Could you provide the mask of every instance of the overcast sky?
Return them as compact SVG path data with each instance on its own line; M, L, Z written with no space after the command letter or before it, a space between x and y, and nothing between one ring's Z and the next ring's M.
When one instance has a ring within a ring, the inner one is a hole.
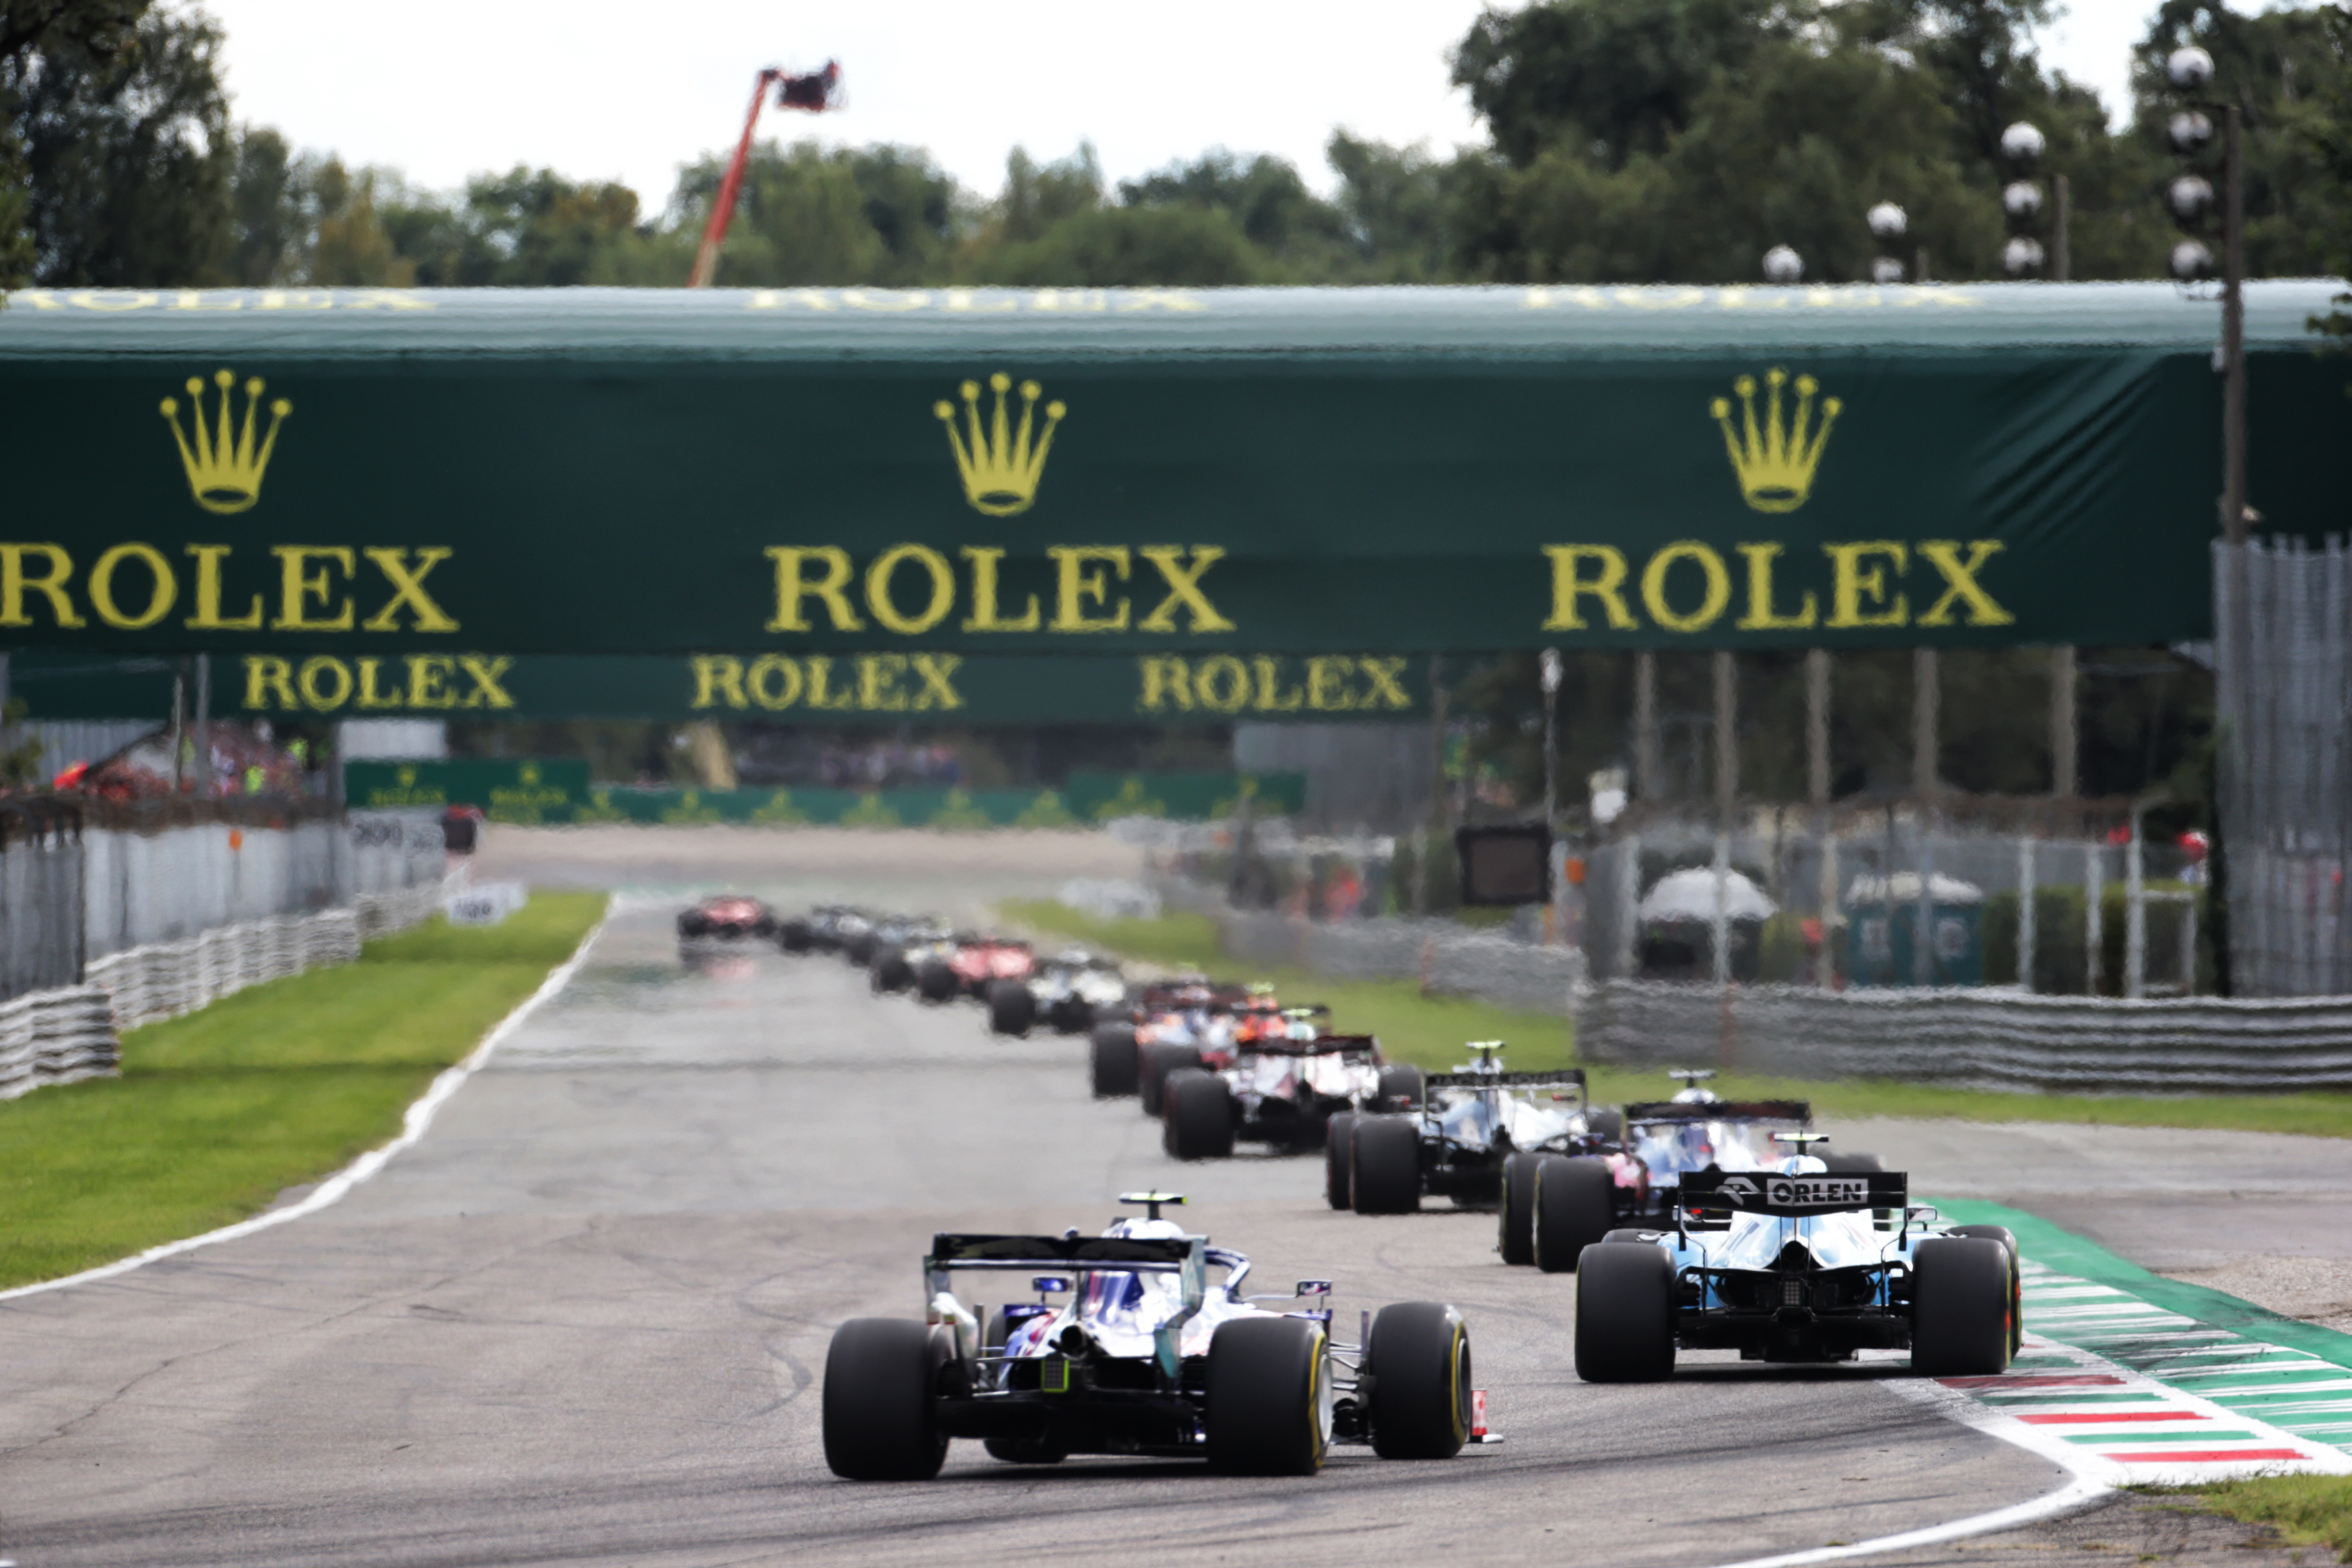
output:
M838 58L850 90L846 111L821 119L768 114L764 132L923 147L971 189L994 193L1011 147L1055 159L1091 139L1111 180L1132 177L1215 145L1287 157L1318 190L1332 184L1321 150L1335 125L1372 139L1445 149L1477 137L1464 95L1448 86L1445 55L1483 6L1475 0L839 0L824 6L740 0L203 0L226 29L226 77L239 120L278 127L295 145L395 168L426 187L456 188L471 174L526 164L631 184L652 211L665 204L679 163L733 142L759 67L812 68ZM2126 100L2128 48L2154 10L2154 0L2074 0L2042 43L2045 59L2103 94L2113 115Z

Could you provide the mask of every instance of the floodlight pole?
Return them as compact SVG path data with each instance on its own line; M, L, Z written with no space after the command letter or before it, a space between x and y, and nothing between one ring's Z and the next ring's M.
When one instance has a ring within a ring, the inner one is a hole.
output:
M2232 546L2244 546L2250 532L2246 489L2246 372L2243 339L2244 226L2241 110L2232 103L2223 110L2224 172L2222 342L2224 470L2221 510L2224 539Z

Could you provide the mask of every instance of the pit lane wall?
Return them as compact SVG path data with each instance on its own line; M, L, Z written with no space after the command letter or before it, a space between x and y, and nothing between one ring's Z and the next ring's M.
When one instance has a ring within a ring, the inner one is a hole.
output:
M1612 980L1582 990L1575 1012L1580 1054L1591 1062L1645 1067L1708 1067L1804 1079L1867 1077L2016 1090L2165 1093L2352 1089L2352 996L2254 1000L2197 997L2133 1000L2033 994L1990 988L1864 988L1837 993L1794 985L1738 985Z

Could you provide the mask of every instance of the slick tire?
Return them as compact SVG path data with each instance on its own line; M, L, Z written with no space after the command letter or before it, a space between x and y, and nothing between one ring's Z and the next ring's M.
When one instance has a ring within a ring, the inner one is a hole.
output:
M876 952L877 944L874 933L861 932L844 939L840 946L840 951L845 961L855 966L864 967L870 963Z
M2010 1353L2012 1359L2021 1351L2022 1325L2021 1300L2021 1271L2018 1244L2014 1236L2007 1227L1995 1225L1969 1225L1951 1227L1949 1234L1960 1237L1995 1240L2002 1246L2010 1257L2011 1276L2011 1328Z
M898 948L877 949L872 959L869 970L872 989L877 994L895 994L909 990L915 983L914 968Z
M1382 1308L1372 1321L1365 1366L1372 1373L1367 1414L1374 1450L1385 1459L1436 1459L1455 1457L1470 1438L1473 1413L1472 1368L1467 1326L1454 1307L1436 1302L1406 1302Z
M952 1000L956 994L957 984L953 973L945 963L936 959L928 959L915 969L914 987L918 995L926 1002L942 1004Z
M1911 1283L1913 1317L1912 1370L1926 1376L1997 1375L2007 1369L2011 1355L2014 1268L2000 1240L1980 1237L1949 1237L1923 1240L1915 1247Z
M1345 1212L1352 1207L1351 1159L1352 1134L1358 1115L1350 1111L1339 1111L1327 1120L1324 1155L1327 1202L1331 1209Z
M946 1340L918 1321L886 1319L856 1319L845 1323L835 1333L828 1351L823 1385L823 1441L828 1466L837 1476L856 1480L931 1479L941 1468L950 1442L936 1422L935 1391L940 1369L950 1352Z
M1633 1245L1655 1246L1659 1232L1627 1227L1610 1230L1601 1239L1601 1245Z
M1419 1211L1422 1190L1419 1128L1415 1120L1401 1117L1359 1115L1350 1131L1351 1170L1350 1194L1355 1212L1360 1215L1406 1214Z
M777 939L782 951L795 953L805 953L813 948L813 937L807 923L802 921L785 921L779 928Z
M1202 1064L1198 1049L1191 1046L1155 1041L1143 1048L1139 1055L1139 1094L1144 1114L1156 1118L1163 1113L1164 1086L1170 1073L1183 1068L1201 1068Z
M1379 1089L1383 1110L1399 1111L1417 1109L1422 1105L1424 1094L1424 1075L1419 1067L1408 1064L1396 1064L1381 1068L1379 1074Z
M1601 1243L1616 1223L1614 1178L1607 1164L1597 1159L1547 1156L1538 1164L1535 1174L1531 1250L1536 1266L1546 1273L1574 1270L1585 1247Z
M1090 1048L1091 1089L1096 1098L1118 1098L1137 1095L1139 1088L1139 1054L1132 1026L1123 1024L1097 1025L1091 1033Z
M989 1026L992 1033L1024 1037L1035 1020L1034 998L1025 984L1016 980L1000 979L991 983L987 994Z
M1170 1074L1163 1087L1163 1147L1169 1155L1182 1162L1231 1157L1234 1144L1234 1110L1231 1090L1223 1078L1197 1068L1181 1068Z
M1823 1161L1826 1173L1832 1174L1868 1174L1884 1173L1884 1166L1878 1154L1865 1152L1840 1152L1822 1151L1818 1156Z
M697 911L688 911L679 916L677 922L679 935L683 938L695 939L709 935L710 929L710 922L708 917Z
M1537 1167L1543 1156L1521 1150L1508 1154L1503 1163L1498 1207L1498 1252L1506 1265L1527 1266L1535 1262L1533 1226Z
M1325 1330L1312 1320L1267 1316L1229 1320L1215 1329L1207 1357L1204 1423L1210 1468L1222 1474L1260 1476L1312 1475L1321 1468L1330 1440L1332 1400Z
M1588 1249L1579 1261L1573 1360L1579 1377L1590 1383L1629 1383L1663 1381L1671 1375L1675 1364L1674 1303L1675 1274L1670 1258L1657 1246L1600 1245Z

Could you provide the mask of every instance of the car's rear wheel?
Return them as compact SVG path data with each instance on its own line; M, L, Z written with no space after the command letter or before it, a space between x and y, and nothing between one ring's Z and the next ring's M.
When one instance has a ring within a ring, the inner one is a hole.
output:
M1383 1110L1396 1111L1417 1109L1422 1105L1424 1092L1424 1075L1419 1067L1409 1064L1394 1064L1380 1068L1379 1088Z
M1034 996L1025 984L1017 980L999 979L991 984L988 994L989 1026L993 1033L1024 1037L1034 1022L1035 1010Z
M1506 1265L1523 1266L1533 1263L1533 1219L1536 1185L1536 1167L1543 1156L1521 1150L1508 1154L1503 1163L1498 1208L1498 1251Z
M1911 1284L1914 1321L1911 1361L1915 1372L1928 1376L1996 1375L2006 1370L2011 1357L2013 1267L2000 1240L1979 1237L1949 1237L1922 1240L1914 1248Z
M1422 1188L1419 1127L1414 1120L1402 1117L1359 1115L1352 1125L1350 1192L1355 1213L1366 1215L1413 1213L1419 1210Z
M1883 1173L1884 1167L1879 1156L1874 1152L1834 1152L1822 1149L1817 1154L1823 1162L1826 1173L1832 1174L1864 1174Z
M1162 1114L1164 1084L1170 1073L1183 1068L1199 1068L1203 1066L1198 1047L1169 1042L1156 1041L1144 1047L1140 1054L1139 1093L1144 1113L1156 1118Z
M950 1352L946 1340L920 1322L887 1319L856 1319L845 1323L835 1333L828 1351L823 1385L823 1440L828 1466L837 1476L860 1480L928 1479L939 1474L950 1444L935 1420L935 1393L940 1369Z
M1215 1329L1207 1357L1204 1423L1211 1468L1224 1474L1272 1476L1314 1474L1322 1465L1330 1439L1332 1399L1324 1329L1311 1320L1269 1316L1231 1319Z
M1956 1237L1991 1239L2000 1243L2010 1256L2011 1273L2011 1339L2010 1347L2012 1359L2021 1349L2022 1327L2021 1300L2021 1270L2018 1244L2012 1232L2006 1227L1995 1225L1964 1225L1951 1227L1948 1234Z
M1574 1344L1575 1369L1581 1379L1594 1384L1662 1381L1672 1374L1675 1352L1673 1318L1675 1276L1671 1259L1656 1246L1601 1245L1588 1249L1579 1261Z
M1531 1249L1535 1264L1545 1272L1564 1272L1575 1268L1584 1247L1599 1243L1615 1225L1614 1178L1606 1163L1597 1159L1549 1156L1540 1161L1536 1172Z
M893 947L878 950L873 956L869 970L873 990L877 994L887 993L893 994L908 990L914 984L914 971L902 950Z
M871 931L854 934L843 940L840 950L846 962L856 966L864 966L870 963L876 951L877 944L875 936Z
M916 968L914 984L917 993L923 1000L933 1003L944 1003L952 999L957 989L953 973L943 961L933 958L926 960Z
M697 910L688 910L678 916L677 926L680 936L686 938L698 938L708 934L710 929L710 921L707 916Z
M1097 1098L1114 1098L1136 1095L1139 1086L1139 1052L1132 1026L1105 1023L1092 1030L1090 1047L1092 1093Z
M812 933L806 921L789 919L780 922L777 931L777 941L782 951L797 953L808 952L814 944Z
M1601 1245L1634 1245L1655 1246L1660 1233L1645 1231L1638 1228L1627 1227L1610 1230L1601 1240Z
M1326 1194L1328 1205L1333 1210L1345 1211L1352 1207L1351 1172L1350 1157L1353 1128L1358 1117L1353 1111L1336 1112L1327 1121L1324 1155L1326 1170Z
M1163 1147L1171 1157L1186 1161L1230 1157L1234 1146L1234 1117L1232 1092L1223 1078L1199 1068L1186 1068L1171 1073L1163 1087Z
M1433 1302L1406 1302L1385 1307L1375 1316L1367 1350L1366 1368L1373 1374L1367 1415L1375 1452L1382 1458L1444 1458L1457 1455L1470 1437L1473 1414L1472 1365L1466 1324L1453 1306Z

